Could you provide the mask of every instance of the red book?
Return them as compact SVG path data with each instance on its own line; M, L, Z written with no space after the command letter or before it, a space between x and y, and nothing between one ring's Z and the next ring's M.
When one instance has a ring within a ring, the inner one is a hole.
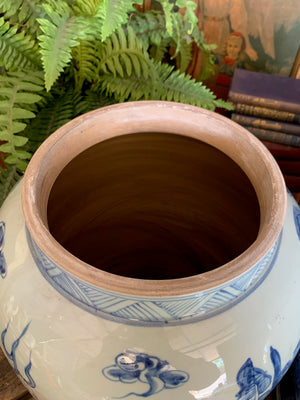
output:
M287 160L277 159L277 162L283 174L297 175L300 176L300 160Z
M261 140L262 142L268 149L276 159L296 160L300 160L300 148L282 144L272 142L263 140Z
M300 176L284 174L284 178L287 188L292 192L300 192Z

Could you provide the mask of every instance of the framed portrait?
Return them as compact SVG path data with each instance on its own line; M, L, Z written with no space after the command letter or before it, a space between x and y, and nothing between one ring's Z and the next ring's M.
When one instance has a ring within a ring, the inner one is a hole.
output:
M300 44L300 0L193 0L198 4L200 26L208 43L217 45L216 52L220 67L226 69L225 74L229 73L234 68L233 61L241 68L285 76L289 76ZM240 52L236 56L232 51L234 45Z

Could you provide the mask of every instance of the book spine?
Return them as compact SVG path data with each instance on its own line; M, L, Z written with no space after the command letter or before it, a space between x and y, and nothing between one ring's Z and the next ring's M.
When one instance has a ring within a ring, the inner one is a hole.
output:
M243 103L228 101L233 106L236 113L266 118L274 120L285 121L293 123L300 123L300 114L292 113L273 109L262 107L247 104Z
M245 126L246 130L247 129L258 138L261 140L265 140L273 142L278 143L284 144L297 147L300 147L300 137L295 135L288 134L275 131L256 128L249 126Z
M297 175L300 176L300 161L292 160L282 160L278 159L277 162L283 174Z
M268 149L274 157L278 160L278 159L285 160L300 160L300 148L298 147L293 147L285 144L275 143L270 141L262 140L261 139L262 142Z
M230 101L244 103L252 105L259 106L272 109L285 111L298 114L300 113L300 102L298 103L274 100L272 99L254 96L246 94L234 92L231 89L229 92L228 98Z
M241 114L232 113L231 119L236 122L242 125L252 126L253 127L277 131L285 133L289 133L295 135L300 136L300 124L293 124L285 122L255 117Z
M291 192L296 192L300 191L300 177L295 175L284 174L283 176L287 187Z

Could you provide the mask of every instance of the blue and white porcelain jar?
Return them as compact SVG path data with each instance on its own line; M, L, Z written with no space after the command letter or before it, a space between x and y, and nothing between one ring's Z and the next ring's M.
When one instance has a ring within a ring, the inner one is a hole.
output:
M199 108L170 102L134 102L106 107L77 118L56 131L36 152L22 181L14 188L0 211L0 321L1 347L20 378L37 400L99 400L151 398L159 400L196 400L200 399L245 400L264 399L285 373L299 349L300 329L299 307L300 301L300 210L291 195L287 192L278 166L264 146L243 128L226 118Z

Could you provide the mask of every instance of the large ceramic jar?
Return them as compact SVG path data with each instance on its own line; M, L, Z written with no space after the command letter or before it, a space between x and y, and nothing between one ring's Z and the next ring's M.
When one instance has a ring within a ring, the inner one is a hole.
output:
M299 305L300 295L300 214L298 206L286 189L278 166L264 146L244 129L228 119L212 112L181 104L164 102L138 102L111 106L91 112L72 121L55 132L36 152L26 172L24 180L15 187L0 211L0 331L2 348L20 378L37 400L99 400L151 398L159 400L196 400L200 399L253 400L265 398L287 370L299 347L300 331Z

